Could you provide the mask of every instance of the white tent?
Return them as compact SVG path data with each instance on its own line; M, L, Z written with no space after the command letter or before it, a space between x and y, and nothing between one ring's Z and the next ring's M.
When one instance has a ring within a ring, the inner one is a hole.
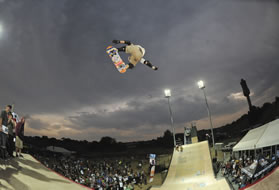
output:
M256 148L261 148L270 146L277 145L279 144L279 119L278 119L266 124L268 125L262 136L259 140L256 145Z
M70 151L64 148L60 147L52 146L48 146L46 149L53 152L58 152L64 154L69 154L74 153L74 151Z
M233 148L233 151L249 150L254 149L256 144L261 137L266 128L266 126L262 126L255 129L250 130Z
M275 145L279 144L279 135L278 137L279 131L279 119L278 119L259 127L251 130L240 140L238 144L237 144L233 147L233 151L237 151L248 150L257 149L261 148Z

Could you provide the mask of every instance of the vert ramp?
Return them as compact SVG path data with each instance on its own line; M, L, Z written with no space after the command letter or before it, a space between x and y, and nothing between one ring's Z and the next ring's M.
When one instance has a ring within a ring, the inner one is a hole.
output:
M183 145L183 151L179 152L174 149L173 155L167 176L164 182L161 187L154 187L150 190L231 190L225 179L216 180L213 169L212 164L208 143L207 141L197 143L188 145Z
M47 168L40 163L31 156L27 154L23 154L24 158L15 158L5 162L1 159L0 168L0 190L82 190L91 189L84 186L78 184L58 174Z

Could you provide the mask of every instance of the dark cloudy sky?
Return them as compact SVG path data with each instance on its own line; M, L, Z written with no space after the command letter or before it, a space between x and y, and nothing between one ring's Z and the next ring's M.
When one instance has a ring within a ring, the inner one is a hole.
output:
M0 0L0 49L1 67L0 82L1 86L0 103L2 110L7 103L15 103L15 111L22 115L28 115L26 135L46 135L59 138L66 137L75 139L98 140L103 136L110 136L120 141L145 140L161 136L165 130L171 128L167 102L162 91L166 88L172 89L171 104L173 111L176 130L180 132L193 121L199 129L209 128L206 109L202 92L197 86L197 81L201 79L205 81L206 89L215 127L231 122L247 111L247 104L241 93L240 79L245 78L252 92L252 103L260 106L267 101L273 101L279 93L279 0L269 0L190 0L186 1L180 0L165 1L153 0L130 1L118 0L99 1L95 0ZM135 69L123 74L117 72L104 50L114 39L127 39L146 48L146 58L159 67L159 71L154 71L139 63Z

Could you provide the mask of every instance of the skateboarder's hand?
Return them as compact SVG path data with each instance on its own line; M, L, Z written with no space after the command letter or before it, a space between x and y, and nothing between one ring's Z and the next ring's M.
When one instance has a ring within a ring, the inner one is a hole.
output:
M119 44L120 42L120 40L113 40L112 43Z

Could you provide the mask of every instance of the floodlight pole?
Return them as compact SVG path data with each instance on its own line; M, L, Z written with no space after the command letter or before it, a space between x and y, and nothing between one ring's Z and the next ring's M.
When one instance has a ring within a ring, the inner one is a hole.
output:
M207 99L205 91L205 87L200 88L203 90L205 101L207 109L208 115L210 121L211 131L212 139L213 147L215 150L215 142L214 137L213 126L212 121L211 114Z
M170 96L166 96L167 100L168 98L168 103L170 115L171 124L173 131L173 136L174 144L174 148L176 145L175 134L175 130L173 122L173 116L170 104Z
M164 94L165 92L165 96L168 100L168 103L170 115L172 130L173 128L173 133L174 147L176 146L175 134L175 130L173 122L173 116L171 108L170 103L171 92L170 89L165 89Z

